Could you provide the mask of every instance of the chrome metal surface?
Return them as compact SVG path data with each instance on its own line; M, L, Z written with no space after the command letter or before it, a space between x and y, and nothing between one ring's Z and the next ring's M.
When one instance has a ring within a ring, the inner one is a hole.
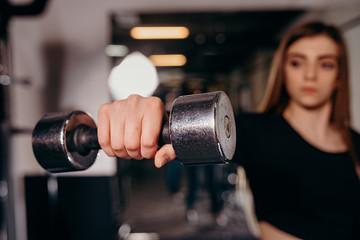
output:
M182 96L176 99L173 104L170 115L170 138L178 159L185 165L211 164L218 163L225 163L232 159L235 151L236 141L236 133L234 116L231 104L227 96L224 92L218 91L214 92Z
M69 139L68 139L74 129L80 125L85 125L96 129L96 124L90 116L84 112L80 111L75 111L73 112L65 112L45 115L36 125L33 132L32 143L35 157L43 168L50 172L60 172L84 170L91 166L94 162L98 153L98 149L91 149L87 155L83 155L74 150L69 146L68 148Z

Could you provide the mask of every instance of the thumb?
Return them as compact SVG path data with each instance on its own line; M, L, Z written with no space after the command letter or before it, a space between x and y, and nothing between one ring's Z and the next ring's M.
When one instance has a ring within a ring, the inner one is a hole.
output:
M158 168L162 167L164 165L168 162L175 159L176 158L175 151L172 146L171 144L167 144L165 145L159 149L155 156L155 166Z

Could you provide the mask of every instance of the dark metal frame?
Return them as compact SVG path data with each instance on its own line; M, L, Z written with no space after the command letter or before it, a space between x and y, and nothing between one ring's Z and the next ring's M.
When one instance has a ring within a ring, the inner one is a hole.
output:
M0 238L5 240L9 239L12 240L16 239L15 220L14 191L13 182L12 167L10 159L10 153L9 149L11 148L10 142L11 138L10 110L9 99L9 86L0 83ZM11 80L12 73L11 66L10 49L8 45L8 24L11 18L15 16L30 16L37 15L43 12L46 6L47 0L37 0L25 5L13 5L7 0L0 0L0 76L8 76Z

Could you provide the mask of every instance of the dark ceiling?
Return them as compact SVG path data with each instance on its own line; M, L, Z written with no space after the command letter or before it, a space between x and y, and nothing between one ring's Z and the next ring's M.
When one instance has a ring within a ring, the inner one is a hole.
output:
M128 15L114 14L111 19L112 23L112 43L117 44L124 44L128 46L130 51L139 51L148 56L152 54L177 53L184 54L187 58L188 62L182 69L187 73L202 73L227 72L246 61L250 56L259 50L264 49L271 50L276 48L279 40L279 36L289 24L305 12L302 10L291 10L287 11L257 11L235 12L191 13L147 14ZM153 25L178 26L184 26L188 27L190 31L190 35L187 39L181 40L135 40L130 37L130 29L135 26L155 26Z

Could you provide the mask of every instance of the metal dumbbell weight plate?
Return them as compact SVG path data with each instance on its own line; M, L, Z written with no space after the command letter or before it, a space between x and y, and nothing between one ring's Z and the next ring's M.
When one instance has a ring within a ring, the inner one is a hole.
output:
M235 151L236 143L236 130L234 116L231 103L229 99L225 93L221 91L183 96L176 99L173 104L170 115L170 134L171 141L178 159L185 165L191 165L225 163L232 159Z
M89 149L89 151L85 153L81 153L76 149L74 149L74 130L81 126L87 126L88 128L92 128L96 131L96 125L93 119L87 114L81 111L75 111L73 112L65 112L45 115L36 125L33 131L32 142L34 154L40 165L49 172L61 172L81 170L86 169L92 165L97 157L98 149Z

